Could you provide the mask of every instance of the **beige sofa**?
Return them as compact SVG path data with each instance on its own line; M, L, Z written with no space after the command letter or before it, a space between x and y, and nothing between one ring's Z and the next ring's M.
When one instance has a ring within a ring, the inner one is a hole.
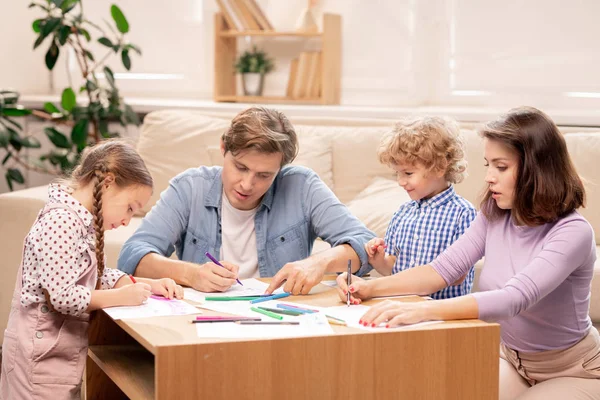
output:
M294 118L293 122L299 135L300 153L295 163L312 167L350 210L379 236L383 236L390 218L399 205L408 199L403 190L398 187L390 170L377 162L376 151L380 137L391 126L392 121L316 119ZM208 115L190 111L161 111L147 114L136 146L155 179L154 195L143 211L148 211L168 184L170 178L190 167L219 164L223 161L219 151L219 137L227 127L232 115ZM3 333L7 320L16 272L21 258L22 242L40 208L46 200L46 186L0 195L0 239L2 255L0 274L0 333ZM585 177L588 190L588 208L581 211L593 226L597 237L600 237L600 130L570 128L564 130L570 151L580 174ZM469 177L457 187L457 191L477 206L477 197L483 187L484 172L482 143L473 126L462 125L469 164ZM126 227L107 232L105 250L109 266L115 266L120 247L139 225L141 218L137 217ZM600 278L593 282L591 314L595 323L600 323ZM322 242L315 245L315 251L323 250L327 245ZM600 274L600 261L596 267L596 275Z

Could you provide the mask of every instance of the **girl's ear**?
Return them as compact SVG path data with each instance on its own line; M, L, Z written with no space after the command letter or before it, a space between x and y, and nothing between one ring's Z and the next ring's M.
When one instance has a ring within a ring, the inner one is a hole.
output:
M115 177L113 173L112 172L108 172L105 178L104 183L106 189L108 189L115 181Z
M220 149L221 153L223 156L224 158L225 154L225 145L223 140L221 137L220 144Z

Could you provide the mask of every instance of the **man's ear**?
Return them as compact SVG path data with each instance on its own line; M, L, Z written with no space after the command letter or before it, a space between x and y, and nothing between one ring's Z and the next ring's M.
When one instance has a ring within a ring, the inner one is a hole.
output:
M222 156L225 157L225 151L226 153L225 146L223 139L221 137L220 142L220 148Z

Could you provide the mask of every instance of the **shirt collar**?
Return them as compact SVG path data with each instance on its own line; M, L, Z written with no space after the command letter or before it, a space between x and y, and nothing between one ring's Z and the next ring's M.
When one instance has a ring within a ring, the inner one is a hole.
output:
M436 208L445 204L449 201L456 196L456 194L453 185L450 185L447 189L440 193L428 199L423 199L415 201L417 207L421 208L422 207Z
M83 222L86 228L89 228L93 219L93 215L77 200L72 195L73 189L66 185L58 183L49 184L48 193L50 203L59 203L64 205L75 211L75 212Z

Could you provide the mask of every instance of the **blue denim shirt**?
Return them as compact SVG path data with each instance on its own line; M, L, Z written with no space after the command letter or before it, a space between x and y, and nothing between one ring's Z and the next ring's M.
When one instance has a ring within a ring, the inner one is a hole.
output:
M297 166L285 166L280 171L269 189L264 196L255 216L255 226L259 273L261 277L272 277L287 263L300 260L310 256L315 238L320 237L331 245L350 244L360 259L361 266L357 274L362 275L371 270L363 245L374 236L337 198L333 193L311 169ZM171 180L169 188L162 193L158 202L144 218L141 225L123 246L118 261L118 268L132 275L140 261L146 254L153 252L168 257L175 251L180 260L197 263L209 262L205 255L207 251L218 256L221 246L221 204L223 189L220 167L200 167L185 171Z

